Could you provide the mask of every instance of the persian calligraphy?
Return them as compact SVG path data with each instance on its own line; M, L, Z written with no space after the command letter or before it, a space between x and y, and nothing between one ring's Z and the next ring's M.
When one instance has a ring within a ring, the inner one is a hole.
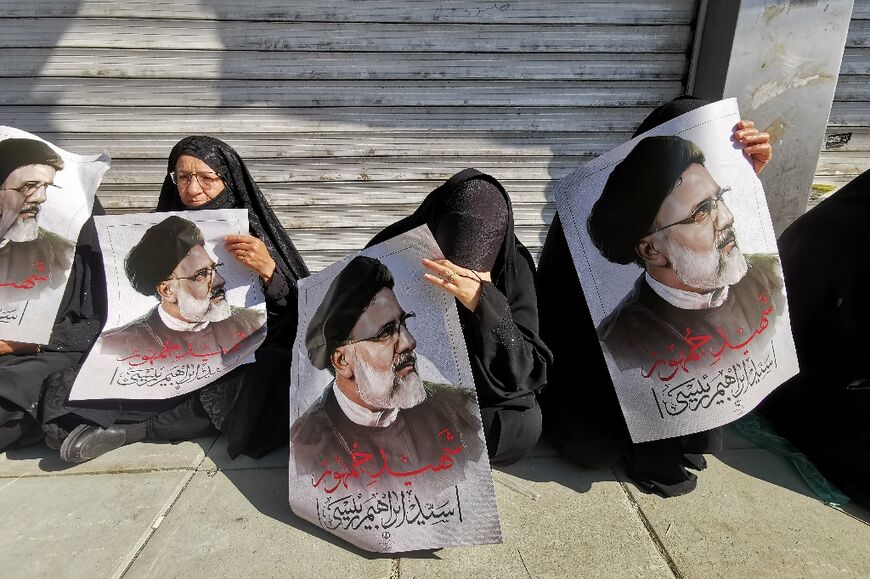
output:
M657 393L654 387L652 391L661 415L677 416L687 411L692 412L709 408L714 404L719 405L730 403L736 406L741 406L741 398L754 386L759 383L777 367L776 353L772 341L766 355L760 360L746 358L726 368L722 368L715 372L705 373L664 389L661 393Z
M172 386L179 391L183 385L211 379L225 370L222 366L212 366L206 363L188 363L163 366L125 368L115 373L110 383L119 386L134 386L146 388L152 388L162 386Z
M168 360L177 361L187 357L201 359L204 363L211 357L227 355L240 349L243 341L249 335L243 332L238 332L237 336L239 340L232 348L226 349L222 348L212 351L196 352L193 343L188 343L186 348L181 345L170 340L164 340L160 351L153 350L149 353L143 354L134 348L130 356L116 359L120 362L127 362L129 366L134 367L146 364L152 365L156 362Z
M32 289L39 283L47 281L49 277L46 272L46 267L44 262L33 262L33 269L38 273L33 273L23 280L17 281L0 282L0 287L9 287L13 289Z
M774 306L770 304L770 298L765 294L761 294L758 298L759 303L763 306L758 325L748 336L744 337L745 331L739 327L737 334L742 338L733 341L721 327L717 328L717 336L705 335L694 335L692 328L687 328L683 336L683 341L689 350L678 349L674 344L670 344L664 348L672 356L665 360L659 353L654 352L655 361L648 371L643 372L644 378L650 378L655 374L662 382L669 382L681 371L686 374L690 374L690 364L710 361L709 366L717 365L727 352L742 352L748 354L747 347L770 326L770 314L774 312ZM719 347L715 348L715 339L721 339Z
M316 498L316 509L320 525L327 530L367 530L382 531L399 528L403 526L428 526L463 521L459 488L454 487L447 497L435 501L422 499L411 489L396 491L377 492L367 496L360 493L340 497Z
M377 459L374 454L360 451L355 441L351 448L351 460L349 465L341 456L334 459L341 469L333 470L327 467L320 476L312 485L316 488L322 488L328 495L340 488L348 489L350 481L365 477L364 482L368 485L374 484L383 476L388 476L403 480L404 486L411 486L412 482L411 478L427 472L435 473L453 468L455 462L453 457L463 453L463 447L460 443L455 446L445 446L437 461L415 468L407 470L396 469L391 466L387 454L383 449L379 449ZM445 428L437 434L447 442L452 442L455 438L453 434L449 429ZM405 463L408 459L403 456L399 461ZM328 461L324 461L324 466L328 465ZM370 471L368 465L375 468Z

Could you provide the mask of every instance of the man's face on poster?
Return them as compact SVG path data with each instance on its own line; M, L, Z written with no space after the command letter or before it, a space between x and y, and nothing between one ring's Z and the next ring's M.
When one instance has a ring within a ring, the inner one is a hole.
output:
M47 199L46 188L52 184L57 170L48 165L38 164L21 166L11 172L3 183L2 216L0 216L0 234L2 234L5 223L10 224L3 237L14 242L23 242L35 240L38 235L38 216L41 206Z
M427 395L417 370L415 349L416 341L407 327L407 321L411 316L402 309L392 289L382 288L365 311L361 314L351 331L347 344L339 347L333 352L334 364L342 377L355 380L359 398L371 410L397 408L410 408L424 401Z
M659 230L649 236L653 238L655 246L680 280L688 287L696 290L707 291L735 284L747 273L747 262L738 246L733 225L734 218L726 204L723 195L726 190L722 189L702 164L691 164L681 175L675 187L662 203L655 218L655 227Z
M157 289L164 305L164 309L173 316L188 322L218 322L231 316L231 309L225 297L225 280L217 270L217 265L202 245L195 245L177 265L169 279L162 281Z

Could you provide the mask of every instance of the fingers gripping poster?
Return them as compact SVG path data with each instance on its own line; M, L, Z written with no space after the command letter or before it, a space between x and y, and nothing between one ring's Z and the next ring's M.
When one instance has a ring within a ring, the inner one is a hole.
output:
M293 512L359 547L378 553L501 542L493 485L469 361L454 299L425 281L421 259L442 255L427 227L420 227L348 258L299 283L299 323L292 361L289 499Z
M164 399L184 394L205 386L240 365L254 361L254 352L264 339L266 331L266 310L259 278L225 251L223 239L227 235L248 233L247 211L243 209L226 209L94 217L106 268L108 303L108 321L77 377L70 398L74 400L95 399Z
M641 442L702 431L729 423L752 410L767 394L798 371L776 241L762 186L740 146L732 139L732 131L740 119L734 98L702 107L659 126L600 157L561 180L554 192L570 250L632 440Z
M76 243L80 230L91 214L95 193L105 172L110 168L108 155L88 157L73 154L54 146L31 134L9 127L0 127L0 339L47 345L73 264Z

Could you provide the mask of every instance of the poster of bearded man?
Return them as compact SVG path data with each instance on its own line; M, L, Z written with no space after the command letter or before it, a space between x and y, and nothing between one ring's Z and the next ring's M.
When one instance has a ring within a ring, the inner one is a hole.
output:
M727 99L695 110L660 125L592 161L560 181L554 192L568 244L632 440L641 442L699 432L726 424L750 412L766 395L798 371L775 236L762 185L731 133L740 119L735 99Z
M72 268L77 240L81 229L91 214L95 193L110 164L108 155L82 156L67 152L29 133L9 127L0 127L0 340L11 340L38 344L49 344L54 323Z
M381 553L501 542L501 537L492 479L471 370L454 299L425 281L422 259L439 259L442 253L425 225L351 256L299 283L299 322L292 364L289 493L293 512L363 549Z
M115 399L163 399L181 395L203 387L239 365L254 362L254 352L266 336L266 310L261 285L252 272L227 253L224 247L224 236L248 233L248 215L245 209L225 209L94 217L105 263L108 301L108 321L77 377L70 395L70 400Z

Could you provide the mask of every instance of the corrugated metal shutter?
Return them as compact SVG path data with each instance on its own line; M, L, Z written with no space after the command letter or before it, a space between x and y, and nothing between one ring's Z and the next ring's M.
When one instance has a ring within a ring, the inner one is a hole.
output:
M3 1L0 37L2 121L39 134L76 152L96 152L105 146L115 159L99 195L113 212L153 208L171 145L186 134L212 134L238 148L312 269L318 269L362 245L381 227L410 212L432 188L458 170L472 165L501 179L514 199L518 236L537 254L553 214L552 184L579 164L623 142L652 107L683 92L696 12L696 0L481 2L395 0L291 2L279 0L207 0L198 10L172 0Z
M810 206L870 168L870 0L855 0L853 11L834 101L810 199Z

